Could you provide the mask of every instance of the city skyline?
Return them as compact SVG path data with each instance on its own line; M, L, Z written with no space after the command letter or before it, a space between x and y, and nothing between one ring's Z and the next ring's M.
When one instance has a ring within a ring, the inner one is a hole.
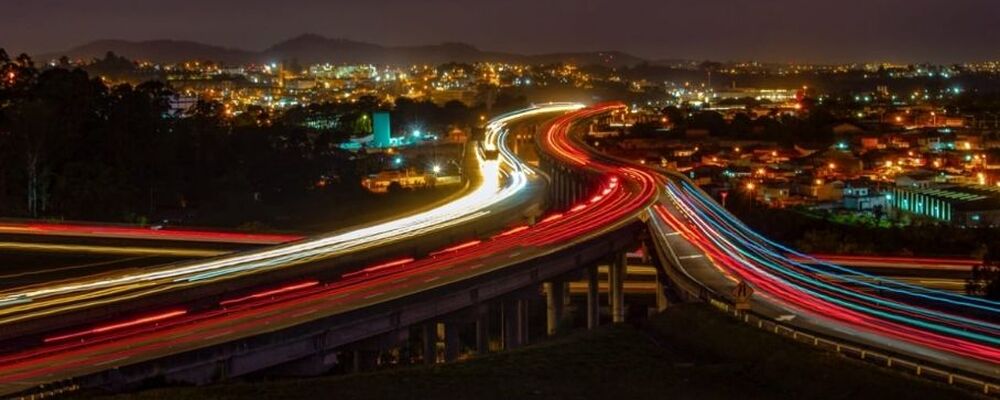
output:
M39 54L62 51L94 40L117 39L136 41L163 39L184 40L248 50L260 50L279 41L307 33L392 46L423 45L451 42L467 43L484 50L532 54L566 51L620 50L649 60L672 59L755 60L769 62L831 63L884 61L907 63L929 62L942 64L993 60L1000 56L993 46L994 39L985 34L1000 11L1000 4L978 0L964 0L941 7L924 0L913 1L839 2L832 4L804 4L783 0L764 5L743 1L717 1L701 4L633 0L609 6L600 2L549 1L539 5L520 0L501 2L483 2L472 8L451 1L437 0L415 4L394 0L381 0L357 4L332 4L310 1L296 1L279 5L258 1L219 1L206 5L184 0L172 3L169 10L157 5L107 0L83 3L60 1L33 2L19 1L7 5L9 11L0 16L0 34L9 53ZM394 29L373 29L387 24Z

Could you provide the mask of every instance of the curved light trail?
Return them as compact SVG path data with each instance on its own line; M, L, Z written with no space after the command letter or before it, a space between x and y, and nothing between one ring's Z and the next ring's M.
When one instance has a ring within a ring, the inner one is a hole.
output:
M771 241L751 230L719 206L693 185L679 178L680 183L667 182L666 192L675 207L682 213L683 219L675 216L661 206L655 208L655 214L700 249L726 274L747 282L768 296L794 308L829 318L856 329L875 334L889 340L900 341L956 355L993 363L1000 363L1000 325L995 323L1000 312L1000 303L979 298L937 291L869 275L813 258ZM960 309L968 311L970 316L959 314Z
M244 294L220 301L218 308L205 310L164 309L133 319L53 334L44 338L38 346L0 356L0 390L13 391L33 386L39 380L57 380L159 357L297 325L307 321L384 302L496 271L543 256L552 254L630 223L656 200L658 186L654 175L637 169L597 163L586 166L600 183L592 197L564 211L552 214L533 226L514 226L487 239L453 244L422 259L407 258L368 267L346 274L334 281L322 282L310 279L287 283L256 293ZM607 111L609 106L577 111L557 119L545 132L552 140L547 142L563 149L573 123ZM556 149L556 157L567 155Z
M158 229L126 226L83 224L70 224L1 222L0 227L0 234L84 237L150 240L197 242L232 243L251 244L278 244L303 239L303 236L295 235L251 233L182 229Z
M265 249L244 252L206 260L167 265L138 272L116 273L10 290L0 291L0 325L91 306L126 300L153 293L236 277L251 273L282 268L370 248L469 222L490 213L490 208L522 191L528 183L527 168L518 160L507 153L497 160L484 159L482 152L478 152L478 172L481 176L481 184L460 198L428 211L351 231L321 236ZM494 118L488 126L488 146L497 147L495 141L503 140L506 134L506 124L513 120L548 113L556 113L574 110L583 106L570 103L553 103L540 105Z

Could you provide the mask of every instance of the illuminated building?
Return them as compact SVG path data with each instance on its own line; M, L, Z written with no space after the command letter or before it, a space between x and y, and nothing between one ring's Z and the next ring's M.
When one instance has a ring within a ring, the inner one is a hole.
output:
M374 112L372 116L373 122L373 135L374 135L372 143L374 147L382 148L391 146L391 139L390 116L388 112L382 111Z
M961 226L1000 226L1000 188L974 185L938 185L931 187L912 187L898 186L891 189L884 194L887 203L891 212L895 213L897 217L906 215L934 220Z

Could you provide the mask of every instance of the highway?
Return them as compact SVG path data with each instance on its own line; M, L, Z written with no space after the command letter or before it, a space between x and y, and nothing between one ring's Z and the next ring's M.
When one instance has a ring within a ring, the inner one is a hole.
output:
M21 236L28 237L32 236L45 237L70 237L76 240L83 238L105 238L152 241L195 242L237 244L273 245L304 239L303 235L295 235L251 233L171 228L142 227L132 226L101 224L22 222L0 222L0 237ZM2 240L20 242L20 240Z
M656 175L661 194L660 203L651 208L650 224L657 237L656 243L672 243L671 254L665 261L680 268L698 287L691 289L695 293L708 290L732 299L731 292L738 282L745 282L758 291L753 298L754 311L775 318L786 320L812 331L890 351L997 380L1000 374L1000 302L931 289L864 273L803 254L767 239L748 228L682 175L634 165L638 169ZM557 150L571 155L569 163L592 166L617 158L595 156L596 151L577 139L566 149ZM932 266L937 269L968 269L968 262L952 261ZM912 268L929 260L896 260ZM869 262L873 260L856 257L853 262ZM609 162L620 167L628 161Z
M732 298L730 291L740 280L750 284L757 292L753 300L753 311L772 318L791 319L792 324L815 332L899 353L992 378L1000 377L1000 326L995 323L1000 308L996 302L924 288L851 270L798 253L758 235L734 218L697 188L682 178L672 176L666 185L664 201L655 208L654 226L661 242L668 245L673 263L701 287L725 298ZM807 264L794 258L810 260Z
M252 293L234 294L219 300L214 308L163 307L134 318L46 334L39 343L0 356L0 394L13 393L42 384L90 374L291 328L319 319L367 310L385 304L402 304L423 293L437 292L478 278L503 279L505 270L556 254L640 220L648 220L655 244L666 244L667 251L657 253L685 273L692 292L710 291L725 297L737 281L745 281L758 290L753 298L754 312L774 318L791 319L791 323L816 332L933 361L989 377L998 377L998 330L995 319L996 303L912 286L874 277L876 284L857 277L865 274L841 269L845 274L831 274L822 271L841 268L783 247L751 232L682 178L606 156L586 147L572 133L575 124L623 107L616 103L595 105L554 119L544 130L539 141L546 154L586 174L595 185L587 198L560 210L554 210L531 225L517 225L485 238L456 242L428 253L426 257L406 257L373 264L330 279L301 277ZM207 272L199 270L167 282L214 282L218 272L243 271L238 264ZM499 153L498 160L515 160L498 132L494 146L483 149ZM527 165L509 169L507 181L515 181L516 173L535 174ZM786 255L808 258L810 263L799 263ZM491 173L498 182L499 169Z
M0 291L0 333L7 326L38 317L63 314L86 308L124 302L152 294L179 290L278 269L284 269L319 260L353 253L475 221L491 213L501 203L514 202L534 177L532 172L504 151L497 159L485 159L481 151L476 156L479 166L480 184L462 197L425 212L373 225L298 241L282 245L203 260L149 268L139 271L103 274L71 280ZM581 107L574 104L559 103L539 106L497 118L489 124L488 140L502 139L505 124L511 120L544 114L569 111ZM164 231L154 231L153 235L162 236ZM183 236L206 236L187 233ZM107 230L96 234L107 235Z
M655 201L657 190L653 176L635 169L589 163L564 142L573 123L609 111L608 105L575 112L556 119L546 131L547 141L558 156L579 162L597 176L601 183L589 199L564 210L547 215L535 224L513 226L486 239L456 243L433 252L421 259L405 258L363 268L331 281L303 278L261 292L231 297L219 302L218 307L206 310L171 308L153 311L143 317L46 336L42 344L0 357L0 394L16 392L45 383L69 378L292 327L308 321L400 299L496 272L552 254L635 221Z
M172 229L108 224L54 223L35 221L0 221L0 290L52 282L114 271L133 270L198 258L214 257L240 251L302 239L300 235L267 234L187 229Z

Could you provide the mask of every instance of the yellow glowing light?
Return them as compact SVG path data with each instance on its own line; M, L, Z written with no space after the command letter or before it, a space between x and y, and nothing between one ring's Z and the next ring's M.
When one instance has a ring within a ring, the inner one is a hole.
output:
M62 281L49 285L0 291L0 325L51 314L69 312L93 305L124 301L166 290L226 279L247 274L286 268L317 259L351 253L424 234L430 231L465 224L490 213L489 208L506 199L512 198L528 185L530 176L535 173L529 167L516 159L502 143L507 131L505 124L514 119L547 112L563 112L583 107L575 104L559 103L534 107L493 120L487 127L485 145L499 149L499 159L487 160L477 153L478 165L471 169L482 177L466 194L436 208L353 230L324 235L282 245L232 254L196 262L169 264L139 271L129 270L119 274L109 274Z

